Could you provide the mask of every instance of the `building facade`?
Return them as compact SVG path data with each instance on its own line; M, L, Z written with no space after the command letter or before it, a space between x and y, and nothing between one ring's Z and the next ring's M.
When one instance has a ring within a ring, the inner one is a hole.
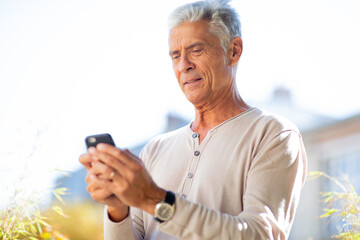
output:
M343 180L348 181L354 186L356 192L360 194L360 114L338 122L317 128L311 131L303 133L303 138L308 157L308 172L316 171L320 171L324 172L330 176L339 180L344 184ZM292 239L330 239L332 235L338 233L336 221L330 221L326 218L318 218L324 213L323 209L327 206L322 202L321 192L327 192L332 191L343 192L342 189L333 182L324 177L317 178L319 179L309 180L306 182L299 206L292 234Z

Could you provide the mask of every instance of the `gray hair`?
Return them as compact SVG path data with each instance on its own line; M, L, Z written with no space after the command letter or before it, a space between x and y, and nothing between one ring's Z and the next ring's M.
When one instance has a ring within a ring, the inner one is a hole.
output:
M201 20L208 20L210 25L209 33L218 38L224 53L227 53L227 49L228 45L232 39L238 36L241 37L241 24L237 13L234 8L229 5L230 0L204 0L186 4L181 6L177 8L171 13L169 17L168 22L169 29L171 29L182 24L186 22L195 22Z

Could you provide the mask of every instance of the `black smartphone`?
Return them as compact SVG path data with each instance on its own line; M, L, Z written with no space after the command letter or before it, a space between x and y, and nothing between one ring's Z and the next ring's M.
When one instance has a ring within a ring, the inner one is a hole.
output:
M95 146L99 143L104 143L109 144L115 146L115 144L110 134L106 133L102 134L92 135L85 138L85 141L87 148L92 147L97 147Z

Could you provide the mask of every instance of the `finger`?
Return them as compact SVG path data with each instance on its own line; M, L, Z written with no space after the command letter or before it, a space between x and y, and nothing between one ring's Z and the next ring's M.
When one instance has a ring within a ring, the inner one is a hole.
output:
M101 162L93 162L92 164L92 168L88 171L92 174L97 175L100 179L111 180L112 180L115 174L115 170L107 165Z
M86 178L88 185L87 189L89 192L98 190L99 189L103 189L111 193L111 185L110 187L111 182L107 180L101 179L95 175L89 173Z
M90 155L86 153L87 154L82 154L79 158L80 163L87 169L89 170L91 168L91 164L94 160L91 155Z
M123 204L120 200L120 199L115 196L112 191L108 190L110 189L100 188L102 187L104 182L96 177L95 175L88 174L87 178L87 182L89 182L87 189L89 193L94 200L110 206L116 207L123 206Z
M114 157L115 156L110 155L105 152L95 150L91 150L90 153L90 154L95 156L99 158L101 162L102 162L118 172L121 175L126 175L129 170L127 166L119 159Z
M137 156L127 149L122 150L129 156L132 158L136 159L141 162L143 161L139 158L137 157L139 156Z
M96 151L96 148L94 147L89 147L88 149L88 153L93 152L91 151ZM93 159L93 160L98 161L100 160L94 155L91 155Z
M135 160L130 160L133 161L132 167L130 167L111 155L107 154L106 152L100 151L94 149L89 153L96 155L100 160L114 169L116 174L115 174L112 182L117 184L117 188L123 189L127 189L130 185L139 186L141 187L144 183L137 177L142 170L144 170L143 164L139 161ZM129 158L131 156L129 151L123 151L116 149L120 151L120 154L123 154L123 157ZM114 147L109 146L112 148Z
M88 173L87 180L88 183L87 190L90 194L94 200L103 202L104 204L103 198L106 198L110 196L116 192L121 194L122 193L128 189L129 185L127 181L122 178L118 174L113 178L117 178L113 180L117 182L112 182L101 179L95 175L89 174Z
M93 191L88 191L90 192L92 197L97 201L101 200L105 200L105 199L110 197L112 194L112 192L108 191L109 190L98 188L100 189L96 189Z
M120 160L120 161L131 169L138 169L139 162L141 162L141 161L138 157L134 155L129 151L127 149L123 150L117 148L107 144L98 144L97 146L97 150L100 152L106 153L116 159Z
M96 189L94 190L88 190L92 198L96 201L101 202L105 202L106 200L107 199L113 195L112 193L104 189Z

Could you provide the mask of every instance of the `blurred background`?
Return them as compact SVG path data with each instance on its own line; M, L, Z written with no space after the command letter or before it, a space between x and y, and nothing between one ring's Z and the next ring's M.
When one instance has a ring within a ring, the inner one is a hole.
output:
M151 137L190 123L194 111L177 86L168 54L167 30L167 16L176 7L190 1L178 0L131 1L55 0L1 0L0 5L0 147L0 208L5 208L16 190L28 194L39 193L39 204L44 211L55 203L61 205L67 217L52 216L54 226L71 239L102 239L102 206L93 202L86 191L85 172L78 161L78 156L85 152L84 139L87 135L110 132L118 147L126 147L137 153ZM241 95L248 104L286 116L297 124L303 135L309 158L309 171L323 171L337 178L345 178L351 181L358 193L360 189L360 100L359 93L360 67L360 2L356 0L315 0L293 1L279 0L267 1L234 0L231 4L238 10L241 19L244 48L238 70L237 83ZM333 190L337 187L326 179L317 179L306 183L290 239L327 239L337 231L336 226L325 219L319 218L323 208L319 192ZM63 203L59 203L51 192L65 186L68 190Z

